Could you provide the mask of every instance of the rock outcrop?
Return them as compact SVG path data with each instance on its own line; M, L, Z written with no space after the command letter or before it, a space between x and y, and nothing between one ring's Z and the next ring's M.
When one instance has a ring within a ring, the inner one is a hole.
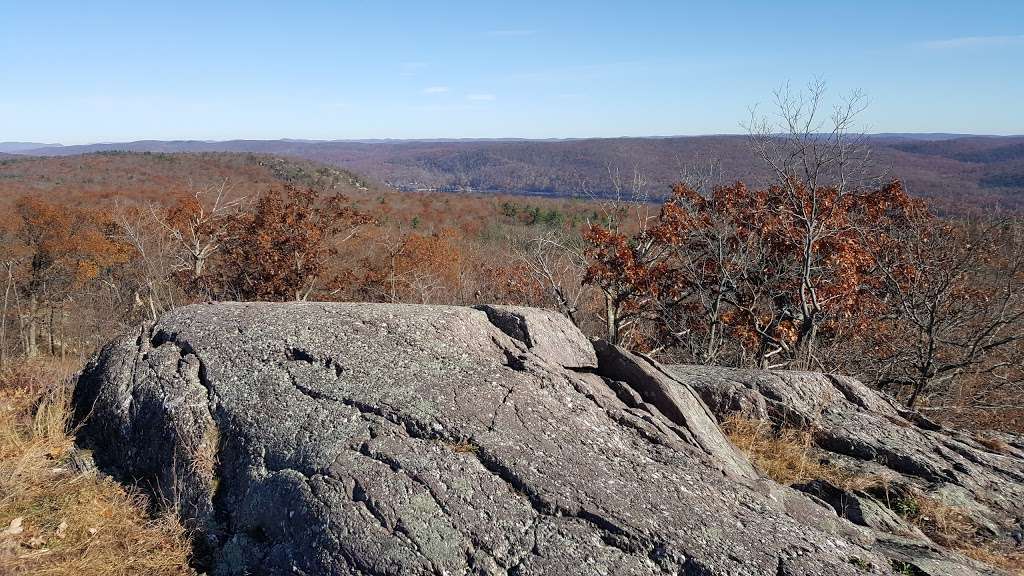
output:
M841 519L819 495L813 496L763 480L725 438L698 392L713 400L708 387L690 386L686 375L605 344L593 345L560 315L528 308L296 303L223 303L184 307L105 347L80 377L74 396L80 443L92 449L99 467L121 479L139 484L196 527L212 574L649 574L827 576L890 573L901 552L880 545L875 530ZM940 551L935 561L964 567L963 575L984 572Z
M1024 542L1024 445L1021 438L1002 434L974 435L945 428L851 378L843 376L804 372L740 370L697 366L669 366L664 369L673 376L678 389L696 390L719 419L742 416L809 431L821 458L864 479L877 478L877 487L848 491L819 480L795 487L821 499L843 516L860 525L873 529L893 556L931 568L930 573L960 574L957 568L936 568L942 562L919 530L903 521L892 509L915 505L910 495L919 493L950 507L966 517L988 539L1019 549Z

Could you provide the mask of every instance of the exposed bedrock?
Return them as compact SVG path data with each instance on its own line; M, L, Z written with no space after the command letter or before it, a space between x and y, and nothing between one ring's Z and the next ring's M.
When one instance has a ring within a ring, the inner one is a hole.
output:
M773 421L777 426L792 426L810 431L820 456L837 466L866 478L879 478L885 489L848 492L820 481L797 487L826 501L846 518L885 534L895 534L914 539L922 536L889 509L911 490L941 502L969 517L983 535L1019 547L1024 543L1024 447L1020 437L997 433L973 434L945 428L854 379L844 376L805 372L743 370L681 365L665 367L680 388L696 390L719 419L739 416Z
M106 346L80 377L75 393L80 444L92 449L101 469L144 488L198 529L201 552L213 574L649 574L827 576L892 573L891 559L905 553L876 539L877 531L842 519L820 495L808 495L763 479L724 436L700 395L714 399L686 368L668 368L603 343L593 345L561 315L529 308L299 303L222 303L186 306ZM1015 493L995 480L982 485L949 484L1003 493L984 502L1002 517ZM1008 479L1017 470L1014 458L967 451L962 460L993 458ZM942 464L924 460L903 466L944 480L950 476ZM961 575L984 572L938 549L935 562L962 567ZM863 438L846 451L854 457L874 444ZM943 449L960 454L966 441L953 439Z

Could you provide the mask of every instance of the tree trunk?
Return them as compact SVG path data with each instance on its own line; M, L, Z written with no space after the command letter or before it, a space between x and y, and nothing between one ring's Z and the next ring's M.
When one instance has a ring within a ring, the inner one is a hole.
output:
M922 378L915 384L911 395L907 402L907 407L913 410L918 400L920 395L927 386L927 379Z
M612 297L607 293L605 294L606 308L606 317L607 339L610 344L619 345L619 320L618 309Z
M396 286L396 255L393 254L390 259L390 282L391 302L394 303L397 301Z
M814 349L817 334L818 324L813 315L808 321L809 326L806 328L806 332L801 339L801 348L799 352L799 358L798 362L801 368L807 370L813 369Z
M6 354L6 324L8 308L9 296L13 282L13 276L8 263L8 277L4 294L2 312L0 312L0 370L5 366Z
M48 333L49 355L52 357L56 356L56 337L55 314L55 307L51 306L49 310Z
M37 346L38 334L38 305L36 296L32 296L29 302L28 319L28 323L25 346L25 353L27 358L32 358L36 357L38 350Z
M62 308L59 325L60 329L59 347L60 349L60 357L62 365L66 358L67 339L66 332L65 313Z
M565 295L561 287L552 281L552 291L560 311L567 316L573 325L579 327L576 317L576 309L571 305L569 300Z

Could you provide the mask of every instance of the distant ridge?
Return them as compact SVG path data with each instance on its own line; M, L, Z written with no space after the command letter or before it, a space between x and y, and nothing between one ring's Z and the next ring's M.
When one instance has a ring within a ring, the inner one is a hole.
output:
M17 142L0 142L0 153L21 153L35 149L44 148L50 149L53 148L61 147L62 145L58 143L49 143Z
M21 149L18 153L41 156L61 156L100 152L173 153L236 152L295 157L335 165L366 176L400 190L421 190L524 193L557 196L617 196L636 170L646 184L645 192L652 198L663 196L686 169L716 159L720 164L721 182L742 180L757 186L768 180L763 165L752 155L746 135L701 136L598 138L543 140L503 139L368 140L241 140L211 141L189 140L163 141L154 140ZM903 179L912 193L934 199L942 210L966 206L1024 209L1024 136L994 136L941 133L885 133L866 136L874 151L875 173Z
M871 136L886 138L896 138L910 140L915 140L936 141L975 137L991 137L998 138L1002 136L992 136L975 134L959 133L878 133Z
M402 139L383 138L373 139L298 139L288 138L261 140L245 139L213 140L143 140L119 142L103 142L74 145L52 144L25 142L0 142L0 152L39 155L69 155L105 151L146 152L261 151L274 148L303 147L335 147L349 145L395 145L464 144L538 143L653 141L674 141L728 138L747 138L742 134L709 134L703 135L675 136L671 135L633 136L590 138L578 137L537 139L519 138L436 138ZM913 142L944 142L952 140L983 139L994 141L1024 139L1024 135L1017 136L956 133L887 133L866 134L876 144L894 140Z

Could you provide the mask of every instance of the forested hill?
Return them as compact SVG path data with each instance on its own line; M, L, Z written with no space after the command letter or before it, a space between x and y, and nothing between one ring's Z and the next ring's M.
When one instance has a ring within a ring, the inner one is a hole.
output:
M51 156L113 150L163 152L250 152L292 156L334 164L405 190L420 189L496 191L563 196L584 195L608 196L634 187L638 180L654 196L663 194L685 169L719 160L721 181L743 180L757 185L764 177L764 170L750 152L746 136L719 136L553 140L356 141L240 140L217 142L189 141L152 141L38 148L20 153ZM1024 137L892 134L871 136L876 172L901 177L913 194L932 198L942 210L998 206L1017 209L1024 207Z
M62 205L94 207L115 199L134 202L171 202L181 194L223 185L228 196L258 194L276 185L291 184L300 187L313 187L346 195L354 200L374 199L385 189L377 183L342 169L300 159L287 159L264 155L217 153L187 154L138 154L111 151L69 156L35 157L0 153L0 210L9 209L20 198L26 195L39 195Z

